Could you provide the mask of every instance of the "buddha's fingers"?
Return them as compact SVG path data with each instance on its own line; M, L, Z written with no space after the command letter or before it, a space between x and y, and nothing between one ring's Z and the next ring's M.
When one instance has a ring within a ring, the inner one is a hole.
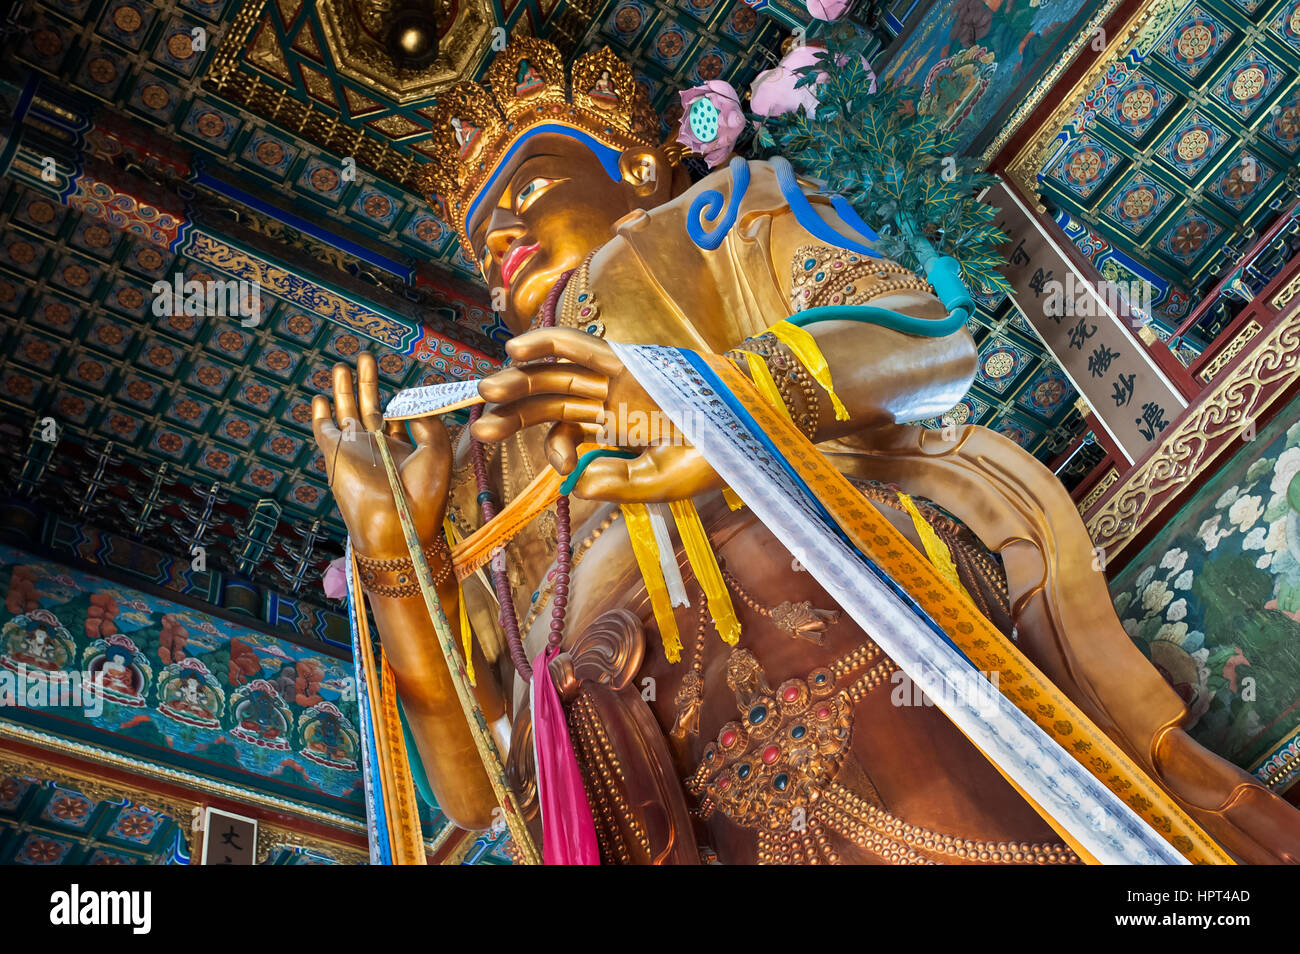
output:
M362 426L368 431L374 431L382 428L383 418L379 398L377 364L373 354L364 351L358 358L357 364L358 394Z
M565 476L572 472L578 461L578 449L581 444L596 439L600 431L598 427L571 422L556 423L549 431L545 440L545 449L547 460L556 472Z
M606 342L585 332L570 328L547 328L532 331L511 339L506 345L507 352L515 362L533 361L549 357L554 357L570 361L607 376L614 376L623 370L623 365Z
M595 400L571 398L553 395L544 395L526 398L495 407L480 418L472 427L472 435L480 441L493 442L502 440L521 430L536 424L551 422L570 422L597 425L603 419L604 411L602 403Z
M609 390L608 377L576 364L540 365L523 368L510 368L482 380L479 385L479 393L488 402L502 404L527 397L545 394L564 395L603 401Z
M359 417L359 412L354 391L353 380L351 369L345 364L339 363L334 366L332 377L336 418L341 428L346 427L346 422L350 419L356 421Z
M659 445L630 460L611 457L598 458L590 463L575 487L574 494L581 498L622 504L664 502L690 498L698 494L721 488L722 482L701 455L693 447L678 445Z
M330 400L323 395L316 395L312 401L312 428L318 445L322 448L331 447L340 438L340 433L334 421Z
M387 421L384 426L384 430L387 436L394 441L404 445L409 448L410 443L404 422L403 421Z

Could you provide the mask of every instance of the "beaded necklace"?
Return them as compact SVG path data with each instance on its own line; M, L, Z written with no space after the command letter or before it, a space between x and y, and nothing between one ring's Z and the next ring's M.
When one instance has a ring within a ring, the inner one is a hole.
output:
M558 652L563 635L571 566L571 538L570 503L568 495L561 495L556 502L557 540L556 567L548 575L548 582L553 583L552 612L546 659L553 658ZM506 569L504 554L502 550L493 556L490 566L493 583L500 607L500 619L515 668L525 680L531 680L533 671L522 642L518 618ZM497 501L488 481L484 444L471 436L470 455L478 490L477 499L484 524L490 522L497 514ZM562 275L550 291L541 311L539 327L555 327L557 303L573 272L569 270ZM470 426L480 418L483 408L481 402L470 410Z

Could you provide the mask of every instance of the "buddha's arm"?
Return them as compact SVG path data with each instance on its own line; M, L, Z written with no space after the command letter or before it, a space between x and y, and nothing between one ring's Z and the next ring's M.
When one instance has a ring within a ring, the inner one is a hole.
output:
M837 422L825 394L819 391L821 407L816 435L818 442L879 425L915 421L940 415L954 406L969 389L976 367L976 351L972 337L965 329L941 338L913 336L875 325L849 321L829 321L812 324L806 329L814 336L830 370L834 390L849 412L849 420ZM893 301L887 306L903 312L925 317L927 301Z
M836 393L849 412L849 420L837 422L823 393L816 437L820 441L878 425L916 421L942 414L958 402L974 380L978 352L967 329L942 337L910 335L867 322L832 320L806 325L826 359ZM850 254L822 246L787 205L771 216L766 248L772 273L779 288L779 298L788 305L799 295L813 294L811 300L801 298L806 307L851 302L889 309L913 317L938 321L947 317L947 308L930 292L906 288L889 290L887 279L899 274L878 275L871 262L894 264L882 259L857 262L844 261ZM804 276L809 247L833 254L845 268L827 269L826 283L796 291L795 275ZM840 235L856 236L855 230L840 219L827 200L819 196L809 196L816 213ZM870 288L880 281L883 294L871 295Z
M440 809L462 829L489 828L496 800L469 730L450 675L438 644L436 632L422 597L393 598L371 595L369 602L379 630L384 651L392 667L402 705L421 760ZM473 653L477 698L490 728L504 714L504 702L495 674L474 642ZM438 595L447 620L458 620L460 593L453 573L438 586ZM507 740L497 731L497 741L504 755ZM441 568L430 566L436 576Z
M319 395L313 401L313 429L327 465L330 485L362 568L362 584L374 572L367 594L416 745L440 808L462 828L483 828L490 824L495 799L476 751L422 595L396 597L379 595L375 590L398 583L381 564L367 566L364 561L399 561L409 557L385 469L377 463L373 440L385 441L398 466L417 532L426 548L441 536L451 472L451 448L446 429L434 419L412 421L408 429L398 424L383 425L379 402L377 366L373 355L360 355L355 392L351 369L341 364L334 369L334 403ZM444 555L428 550L443 610L450 621L458 619L459 591ZM476 653L474 666L479 674L477 697L489 724L500 717L505 708L491 670Z

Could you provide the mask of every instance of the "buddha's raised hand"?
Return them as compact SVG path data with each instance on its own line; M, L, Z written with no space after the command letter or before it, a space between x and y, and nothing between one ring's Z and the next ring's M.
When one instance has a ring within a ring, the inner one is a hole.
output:
M687 498L723 485L697 450L689 445L604 341L575 329L553 328L533 331L513 338L506 347L516 366L482 380L479 394L498 405L478 419L472 433L481 441L500 441L525 427L552 422L545 445L551 467L567 475L577 464L579 445L588 440L641 452L633 459L599 458L590 463L573 491L578 497L622 503L657 502Z
M440 530L445 511L451 471L451 450L449 436L443 424L435 418L410 421L411 445L402 422L384 424L379 399L376 359L367 352L358 357L356 391L351 370L341 363L333 369L333 404L321 394L313 399L313 432L326 463L329 483L358 554L377 559L403 558L409 555L393 500L391 488L375 440L384 440L396 462L421 543L427 546Z

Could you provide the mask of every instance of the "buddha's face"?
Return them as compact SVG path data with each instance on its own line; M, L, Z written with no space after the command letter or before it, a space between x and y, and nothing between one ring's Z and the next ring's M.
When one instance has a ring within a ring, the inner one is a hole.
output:
M532 137L502 168L491 190L485 194L466 228L495 305L503 305L502 318L514 333L523 332L542 306L549 291L564 272L578 266L591 251L611 238L613 224L634 209L657 206L673 196L675 175L662 151L651 149L627 150L619 159L621 178L613 180L590 147L563 134L547 132Z

